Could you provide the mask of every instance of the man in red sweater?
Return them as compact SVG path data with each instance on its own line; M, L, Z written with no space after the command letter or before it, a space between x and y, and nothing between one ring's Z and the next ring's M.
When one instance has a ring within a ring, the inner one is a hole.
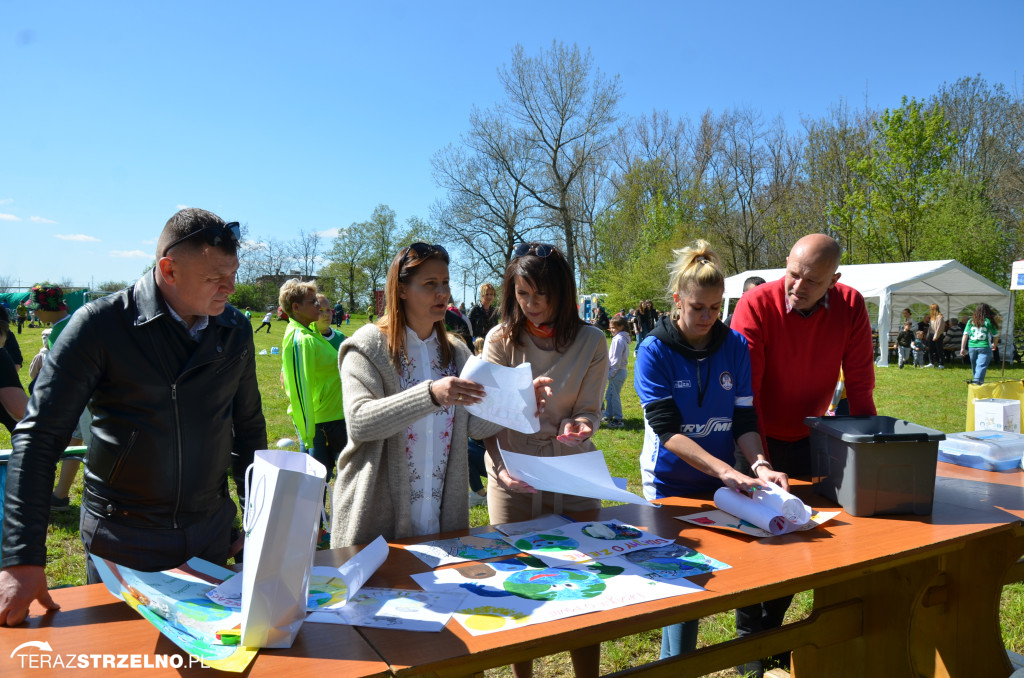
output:
M747 337L751 358L752 387L760 428L771 464L791 476L809 476L812 470L808 428L804 423L804 417L824 415L832 398L842 367L851 415L876 415L873 394L875 379L871 328L862 294L838 282L841 248L834 239L822 234L810 234L797 241L787 258L785 277L759 286L742 296L732 317L731 328ZM780 626L791 600L791 596L736 610L737 629L739 636ZM738 668L761 676L760 661ZM788 653L774 659L788 668ZM737 461L737 469L750 474L745 461Z

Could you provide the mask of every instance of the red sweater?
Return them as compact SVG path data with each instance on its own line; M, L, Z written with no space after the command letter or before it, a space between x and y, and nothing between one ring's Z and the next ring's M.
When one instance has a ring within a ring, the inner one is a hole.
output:
M731 328L747 337L751 356L752 388L761 431L764 436L786 441L794 441L807 437L810 431L803 421L805 416L824 416L832 398L842 366L851 415L875 415L876 411L872 396L875 382L871 327L862 295L851 287L838 283L828 291L828 308L820 307L808 317L786 310L785 278L756 287L742 296L732 317Z

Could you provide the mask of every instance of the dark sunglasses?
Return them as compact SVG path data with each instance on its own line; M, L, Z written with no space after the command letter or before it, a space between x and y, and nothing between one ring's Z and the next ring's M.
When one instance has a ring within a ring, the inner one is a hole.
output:
M415 242L408 246L403 254L399 264L399 270L404 266L410 252L415 252L418 258L424 258L434 254L441 254L447 263L450 260L449 255L445 248L440 245L433 245L421 242Z
M546 258L552 254L555 250L553 246L546 244L539 244L521 243L514 248L512 260L530 254L534 254L541 258Z
M219 247L226 243L230 243L237 247L241 235L239 222L232 222L221 225L208 226L193 232L175 241L166 247L161 256L165 257L172 248L185 241L201 234L203 235L207 244L214 247Z

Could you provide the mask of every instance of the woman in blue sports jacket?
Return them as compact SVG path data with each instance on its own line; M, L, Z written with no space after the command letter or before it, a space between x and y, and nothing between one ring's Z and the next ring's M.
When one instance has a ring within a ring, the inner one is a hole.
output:
M638 348L634 371L635 390L644 408L645 434L641 460L644 494L648 500L713 492L722 485L745 492L770 481L788 489L788 476L773 470L764 453L753 403L749 354L746 340L719 321L724 289L724 277L716 255L706 241L701 240L675 253L677 257L671 271L669 290L676 308L673 318L662 318ZM696 648L698 620L663 628L662 659ZM734 451L737 445L749 462L756 478L733 469Z

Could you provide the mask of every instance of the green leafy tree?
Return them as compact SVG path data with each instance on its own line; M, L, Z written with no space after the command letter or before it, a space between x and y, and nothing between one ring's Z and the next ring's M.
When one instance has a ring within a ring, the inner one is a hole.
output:
M918 258L923 244L935 236L933 219L936 207L941 203L950 180L948 165L956 147L957 137L950 129L941 107L926 108L921 102L904 97L898 109L886 109L873 125L876 134L867 157L851 157L852 168L863 178L853 188L842 211L856 226L868 252L867 261L886 262L910 261Z

